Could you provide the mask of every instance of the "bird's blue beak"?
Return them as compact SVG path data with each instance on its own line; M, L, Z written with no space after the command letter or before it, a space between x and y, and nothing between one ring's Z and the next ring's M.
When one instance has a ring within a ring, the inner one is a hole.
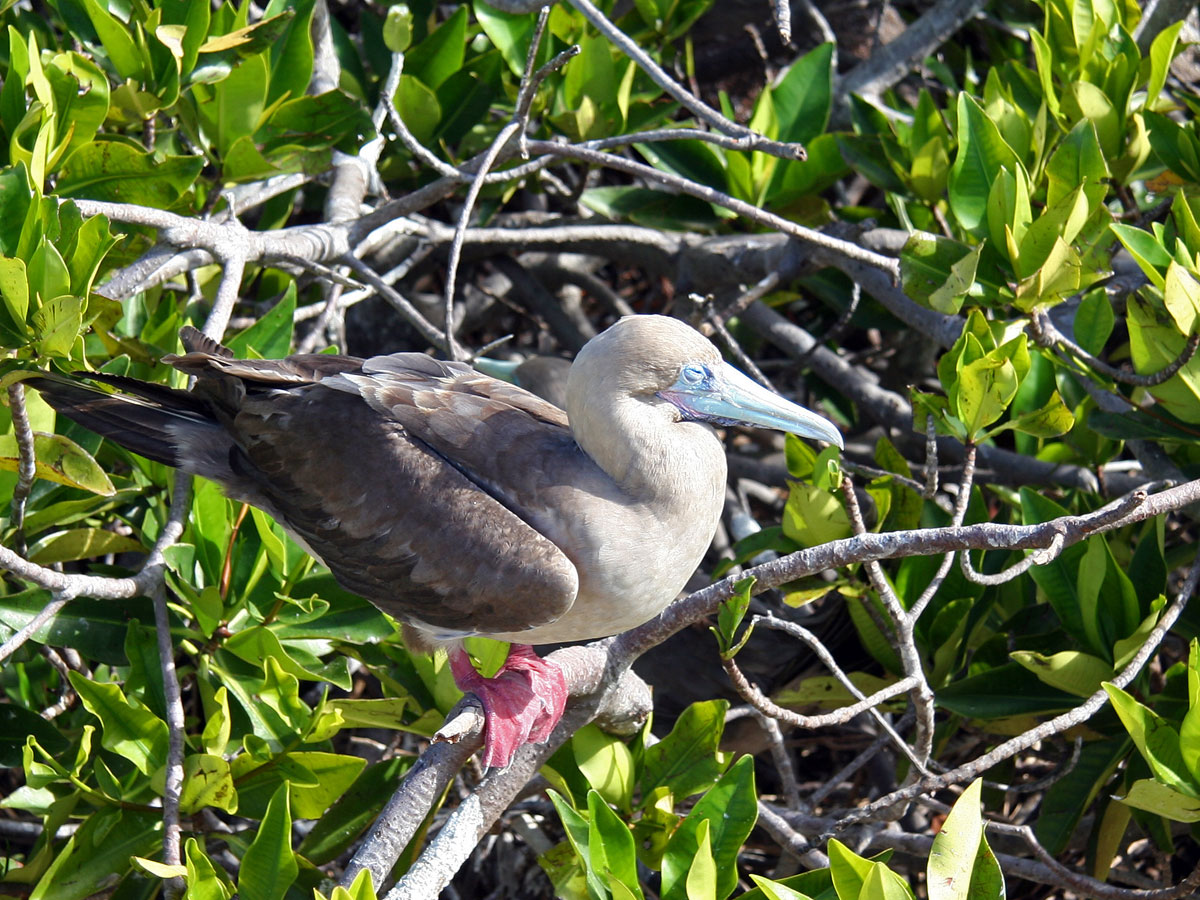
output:
M677 380L669 389L659 392L659 396L673 403L688 419L708 422L719 425L751 425L789 432L804 437L822 440L844 449L844 441L836 427L824 418L767 390L731 366L721 363L717 365L688 364L683 367Z

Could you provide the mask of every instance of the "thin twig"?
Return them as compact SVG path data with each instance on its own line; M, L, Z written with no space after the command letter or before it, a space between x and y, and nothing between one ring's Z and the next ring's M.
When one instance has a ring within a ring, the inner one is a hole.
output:
M11 524L15 530L14 543L17 552L24 556L27 551L24 524L27 501L31 493L36 473L36 457L35 442L25 402L25 389L23 384L18 383L9 386L7 392L13 429L18 451L18 478L13 490L11 506Z
M952 525L960 527L965 519L974 480L977 445L971 442L966 445L966 454L962 476L952 515ZM951 552L946 554L938 570L925 589L906 614L906 621L911 625L915 624L946 578L951 568L956 554ZM932 415L928 423L932 432ZM933 446L936 457L936 442ZM932 470L936 473L936 464Z

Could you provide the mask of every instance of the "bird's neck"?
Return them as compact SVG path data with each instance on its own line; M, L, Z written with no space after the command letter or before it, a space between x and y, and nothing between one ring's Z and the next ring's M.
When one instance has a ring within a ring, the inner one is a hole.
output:
M613 481L629 501L665 510L681 505L711 505L723 498L726 473L724 449L712 428L701 423L676 421L661 407L653 407L633 399L626 399L607 406L601 413L592 415L581 425L572 424L579 445Z

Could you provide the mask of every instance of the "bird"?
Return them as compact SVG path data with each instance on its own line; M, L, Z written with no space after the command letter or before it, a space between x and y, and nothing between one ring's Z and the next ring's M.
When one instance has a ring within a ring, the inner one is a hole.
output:
M503 361L481 356L473 360L474 368L491 376L517 385L561 408L566 408L566 388L571 362L563 358L547 356L532 356L520 361Z
M242 359L189 325L179 333L185 352L162 360L195 380L188 391L113 375L64 376L47 373L28 382L61 414L136 453L219 483L229 496L268 512L343 585L397 619L409 648L427 652L446 646L455 682L484 706L484 766L506 767L522 744L545 742L563 714L568 692L562 669L537 655L531 645L591 640L623 632L653 618L675 598L699 565L717 529L725 497L726 459L716 427L742 425L782 430L844 447L838 428L824 418L769 391L724 361L716 347L693 328L670 316L627 315L586 343L569 370L564 409L461 363L409 351L368 358L310 353L278 359ZM511 642L507 659L491 679L477 673L461 642L471 635Z

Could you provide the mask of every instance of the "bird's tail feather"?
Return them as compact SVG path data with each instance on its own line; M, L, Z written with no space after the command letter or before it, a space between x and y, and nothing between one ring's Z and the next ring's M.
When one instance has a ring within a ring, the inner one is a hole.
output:
M51 372L25 380L25 384L39 391L50 406L77 423L147 458L173 466L181 465L179 434L189 427L212 428L215 424L198 403L186 392L112 375L89 374L89 378L117 387L121 393L112 393Z

